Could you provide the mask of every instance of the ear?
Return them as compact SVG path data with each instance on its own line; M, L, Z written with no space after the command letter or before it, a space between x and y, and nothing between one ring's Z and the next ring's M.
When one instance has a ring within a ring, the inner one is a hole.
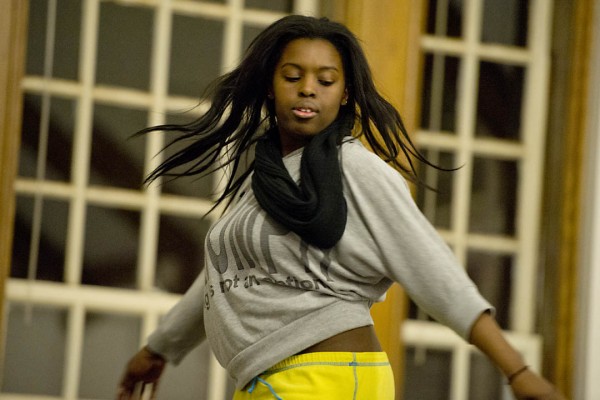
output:
M348 103L349 93L348 95L348 90L349 89L345 88L343 97L341 103L342 106L346 105Z
M274 99L274 95L272 87L269 87L267 91L267 97L272 100Z

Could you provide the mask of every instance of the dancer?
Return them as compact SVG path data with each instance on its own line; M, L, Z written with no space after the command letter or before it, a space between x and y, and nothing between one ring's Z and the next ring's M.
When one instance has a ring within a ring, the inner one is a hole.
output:
M229 208L211 228L205 242L205 269L175 307L166 315L145 346L129 361L119 388L118 399L131 399L136 384L157 383L167 361L176 364L193 348L207 338L213 353L237 384L233 400L270 399L394 399L394 385L391 367L377 340L369 310L373 303L380 301L395 280L424 311L481 349L506 376L517 399L564 399L552 385L529 369L519 354L507 343L493 317L494 309L480 294L450 250L413 202L406 180L418 181L414 166L396 161L401 157L428 164L410 141L397 111L376 91L364 53L353 34L341 24L305 16L288 16L269 26L253 41L239 66L216 82L209 111L192 124L155 126L144 131L176 131L189 145L163 162L149 177L149 181L162 176L186 176L213 172L216 164L230 166L230 178L217 204L225 202ZM254 153L254 161L246 170L243 166L244 156ZM357 139L362 135L372 152Z

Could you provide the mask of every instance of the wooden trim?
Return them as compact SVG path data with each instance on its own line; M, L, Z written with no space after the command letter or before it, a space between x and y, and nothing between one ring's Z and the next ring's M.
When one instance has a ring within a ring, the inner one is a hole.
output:
M362 0L347 0L339 2L334 8L337 14L333 16L345 23L360 39L370 64L378 90L400 111L408 131L413 133L416 128L420 102L416 101L418 97L421 74L419 39L421 32L424 13L424 3L420 0L408 0L400 2L393 0L379 0L376 7L372 1ZM406 317L408 303L406 295L398 285L394 285L388 293L386 301L373 306L372 311L376 329L383 348L387 352L394 369L396 385L396 398L400 399L403 391L404 361L404 350L401 338L401 323Z
M10 270L10 258L11 260L15 201L13 185L17 168L18 150L20 142L20 131L22 107L22 96L20 84L24 69L27 28L28 2L24 0L2 0L0 4L0 149L0 324L3 320L5 282ZM4 332L0 330L0 343L4 342L2 337Z
M583 169L589 81L590 75L589 66L593 32L593 16L594 0L575 0L572 24L574 34L570 62L569 82L565 134L562 199L561 204L561 230L560 253L557 278L557 306L558 316L556 323L555 364L553 374L553 380L564 393L572 394L573 384L575 331L577 314L578 251L581 222L581 209Z

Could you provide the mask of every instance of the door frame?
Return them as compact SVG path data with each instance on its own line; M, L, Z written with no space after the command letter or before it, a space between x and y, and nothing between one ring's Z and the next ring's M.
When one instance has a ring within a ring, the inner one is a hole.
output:
M10 272L15 206L14 183L17 171L22 111L22 92L20 83L24 73L27 30L28 8L28 0L5 0L0 2L0 161L0 310L0 321L4 321L4 301L6 280ZM0 343L4 343L4 328L0 332ZM3 348L0 348L0 360L2 358Z

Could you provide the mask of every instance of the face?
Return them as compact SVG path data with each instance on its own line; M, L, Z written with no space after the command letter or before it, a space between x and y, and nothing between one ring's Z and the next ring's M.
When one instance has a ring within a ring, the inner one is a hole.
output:
M311 138L320 132L335 120L341 106L347 102L347 93L341 57L337 50L329 41L321 39L297 39L292 41L286 46L280 59L275 69L270 97L274 99L275 110L282 148L282 154L285 155L307 144Z

